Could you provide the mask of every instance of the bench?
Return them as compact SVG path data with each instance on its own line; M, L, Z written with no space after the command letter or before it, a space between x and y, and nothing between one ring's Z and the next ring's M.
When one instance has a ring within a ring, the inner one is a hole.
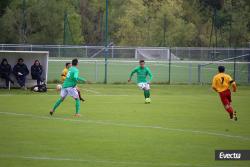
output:
M37 85L37 81L32 79L31 76L32 75L28 75L26 78L26 84L25 84L27 88L29 88L35 85ZM12 74L11 73L10 78L14 81L14 85L13 86L10 82L9 85L9 89L12 88L18 88L20 87L19 84L18 84L16 79L14 75ZM0 87L2 88L6 86L5 83L5 79L0 78Z

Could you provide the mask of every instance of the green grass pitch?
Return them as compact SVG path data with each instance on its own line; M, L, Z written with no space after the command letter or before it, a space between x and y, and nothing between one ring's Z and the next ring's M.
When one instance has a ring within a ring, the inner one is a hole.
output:
M250 91L249 87L240 86L238 92L233 94L233 105L238 110L239 122L230 121L219 100L218 95L211 90L209 86L165 85L152 85L152 104L144 104L143 94L134 84L128 85L104 85L89 84L80 86L87 101L81 104L81 118L74 118L74 101L69 97L60 107L52 118L47 114L58 97L58 93L54 90L50 90L45 94L32 93L28 91L14 90L9 91L5 90L0 90L0 167L66 167L70 166L77 167L174 167L250 167L250 161L214 161L214 153L215 149L250 149L250 131L249 127L250 119L249 105L250 99Z

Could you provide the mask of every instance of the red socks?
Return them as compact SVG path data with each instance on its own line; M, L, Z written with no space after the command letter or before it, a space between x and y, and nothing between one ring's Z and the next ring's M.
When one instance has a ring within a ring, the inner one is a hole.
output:
M225 110L229 113L231 120L233 117L233 109L230 105L230 107Z

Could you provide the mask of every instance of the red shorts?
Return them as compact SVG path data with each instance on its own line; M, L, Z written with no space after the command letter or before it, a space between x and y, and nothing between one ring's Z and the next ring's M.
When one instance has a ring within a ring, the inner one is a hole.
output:
M222 92L219 92L220 98L221 98L221 102L222 102L224 106L229 105L230 105L231 101L232 103L231 96L231 91L228 89Z

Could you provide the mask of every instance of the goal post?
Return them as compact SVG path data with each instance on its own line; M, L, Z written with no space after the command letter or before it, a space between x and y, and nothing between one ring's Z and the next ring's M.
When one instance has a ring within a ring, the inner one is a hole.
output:
M152 60L169 60L171 56L172 61L173 60L179 60L181 59L177 57L177 56L170 52L170 48L148 48L143 47L139 48L136 48L135 51L135 59L139 59Z
M198 64L198 73L197 71L198 77L198 83L202 84L203 83L210 83L213 76L217 73L217 69L219 65L225 66L226 70L226 73L229 73L234 79L235 80L241 82L239 83L244 83L249 84L250 82L250 52L249 54L245 54L237 56L219 60L213 61L208 61L201 64Z
M46 79L43 81L46 83L47 83L48 77L48 66L49 52L47 51L14 51L0 50L0 64L4 58L7 59L8 62L11 66L12 71L13 69L13 68L16 64L18 59L21 58L25 59L24 60L24 62L27 66L29 70L29 74L26 78L26 87L31 87L35 85L36 85L36 80L32 80L31 73L31 67L34 63L35 60L39 60L40 64L43 66L43 71L42 78ZM11 73L10 77L14 80L15 84L13 85L9 85L12 87L19 87L19 86L16 81L15 77L13 73ZM0 79L0 87L2 87L5 85L5 81L1 78Z

